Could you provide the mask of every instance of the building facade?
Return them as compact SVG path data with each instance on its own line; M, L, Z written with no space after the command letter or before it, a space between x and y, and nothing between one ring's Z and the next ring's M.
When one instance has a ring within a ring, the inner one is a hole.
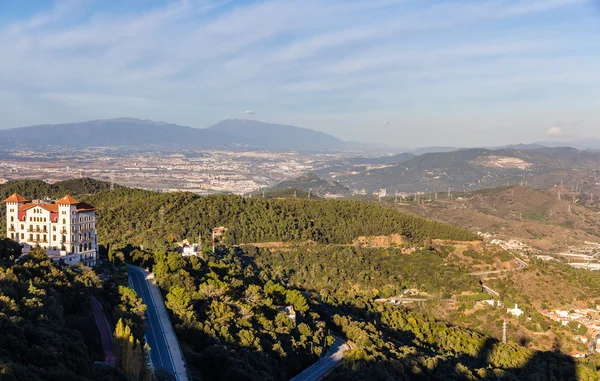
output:
M70 265L81 263L90 266L96 265L97 255L97 242L95 208L91 205L80 202L68 195L56 201L46 200L38 200L30 201L15 193L5 200L7 225L7 237L21 244L24 253L28 253L32 248L39 247L45 249L49 257L57 262L61 260Z

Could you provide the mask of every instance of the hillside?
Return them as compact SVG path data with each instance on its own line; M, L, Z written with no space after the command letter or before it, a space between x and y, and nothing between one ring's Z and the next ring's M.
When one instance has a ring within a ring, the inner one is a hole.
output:
M508 184L518 184L525 181L534 188L547 188L560 183L571 184L575 181L587 188L594 186L598 178L598 169L600 165L600 153L557 147L522 151L511 149L492 150L486 149L464 149L459 151L426 153L400 163L360 168L352 164L341 166L337 163L330 168L325 167L317 173L328 179L333 179L350 188L375 191L385 187L388 191L409 192L417 192L452 189L457 190L470 190L496 187Z
M156 147L166 149L194 148L205 149L248 149L284 151L294 150L309 151L331 151L368 149L368 146L357 143L345 142L325 133L304 128L239 119L226 120L207 128L193 128L170 123L130 118L120 118L116 119L99 120L65 124L32 126L0 130L0 147L17 147L22 146L39 148L50 147L67 147L79 149L90 147Z
M313 196L322 197L328 194L335 195L346 195L350 193L350 190L337 182L331 182L321 179L315 173L310 173L290 180L283 181L272 187L266 189L267 192L273 192L282 191L288 189L292 189L305 192L305 193L310 191Z
M472 230L493 234L495 238L507 239L518 239L534 247L544 250L550 249L554 250L563 249L570 245L576 245L586 241L600 242L600 221L597 212L600 202L597 196L592 204L587 196L572 192L568 188L553 187L546 190L539 190L523 186L513 186L456 194L449 200L446 194L440 193L438 200L429 198L436 198L431 195L422 195L418 204L414 198L407 204L398 207L399 210L435 220L442 221ZM572 203L575 195L576 204Z
M0 342L0 379L9 381L18 380L87 380L127 381L125 374L116 368L94 367L94 361L104 361L104 354L90 305L90 297L111 294L103 291L101 279L91 270L75 270L71 268L62 269L52 264L45 254L36 251L16 262L10 258L14 254L6 244L6 240L0 239L0 328L2 335ZM123 312L128 309L123 305ZM115 308L120 307L116 301Z
M551 323L537 310L551 307L571 308L582 303L593 304L600 289L600 276L594 273L530 261L526 270L519 267L513 255L497 247L486 247L472 232L401 213L383 206L354 201L284 200L222 196L201 197L187 193L164 194L125 188L107 191L106 184L80 179L66 185L60 183L50 186L42 182L14 182L0 187L0 191L20 189L29 197L42 197L27 188L49 193L67 191L97 206L98 231L105 267L124 283L128 277L118 272L125 261L152 268L162 290L193 378L208 381L251 380L288 380L321 356L324 342L332 342L332 332L352 342L352 348L341 365L326 380L450 379L471 380L517 379L598 380L599 357L576 360L552 347L558 346L569 355L587 350L572 338L580 329ZM490 297L482 292L481 279L469 275L472 271L504 269L504 274L484 281L502 292L499 298L507 305L518 302L528 315L515 319L504 308L476 307L475 303ZM120 287L112 299L114 319L124 312L139 336L143 311L135 294ZM205 248L200 257L184 258L173 250L176 241L197 239L199 233ZM378 299L411 294L422 301L405 307ZM215 254L207 246L214 226L224 226L227 230L218 238ZM509 344L500 344L502 320L510 322ZM35 266L23 266L22 282L40 274ZM293 321L277 307L290 304L297 313ZM505 197L502 189L477 193L483 197ZM394 234L400 235L400 243L376 239ZM47 283L33 278L34 287L48 287ZM86 303L79 303L76 307L85 315ZM85 298L89 294L85 291L70 296ZM510 214L502 209L496 218ZM80 345L81 338L74 338L73 345ZM536 292L545 300L535 301ZM68 373L60 379L74 379ZM0 303L2 313L8 304Z

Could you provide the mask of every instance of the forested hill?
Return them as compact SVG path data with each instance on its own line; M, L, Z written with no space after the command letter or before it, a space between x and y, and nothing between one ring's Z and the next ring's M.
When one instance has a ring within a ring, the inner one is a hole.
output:
M75 179L57 182L53 184L50 184L40 180L30 180L12 181L0 186L0 198L3 200L15 192L29 199L40 199L47 197L54 199L59 198L67 194L75 195L88 194L92 194L102 190L106 190L110 189L110 183L105 182L88 178Z
M398 233L406 237L408 242L421 242L427 239L472 240L477 238L472 232L451 225L430 221L371 204L353 201L286 199L265 200L259 197L245 198L221 195L203 197L189 193L162 193L118 187L114 192L102 191L110 188L110 184L90 179L77 179L61 182L51 185L41 181L23 181L11 182L0 186L0 197L7 197L15 191L28 198L60 197L67 193L75 195L82 201L88 201L96 206L99 220L98 229L100 243L127 243L165 248L171 243L186 238L195 240L200 233L204 242L209 242L212 228L222 226L228 228L221 243L229 244L282 241L301 241L312 240L320 243L349 244L360 236L383 235Z
M113 192L101 192L88 199L98 208L100 242L141 244L161 246L184 238L195 239L202 233L204 242L208 242L211 228L221 226L227 228L222 242L228 244L281 241L299 241L312 240L320 243L339 244L348 244L360 236L383 235L398 233L405 236L409 242L421 242L426 239L473 240L478 238L469 231L446 224L430 221L414 216L401 214L393 210L375 205L352 201L282 199L268 200L257 197L248 198L220 195L203 197L188 193L170 193L166 194L130 189L120 189Z

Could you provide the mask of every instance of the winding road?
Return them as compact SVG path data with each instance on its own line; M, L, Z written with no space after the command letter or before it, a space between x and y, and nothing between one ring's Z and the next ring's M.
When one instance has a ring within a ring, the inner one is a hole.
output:
M335 340L325 357L314 364L289 381L316 381L320 380L328 374L337 366L340 365L344 354L351 347L344 340L334 335Z
M145 332L146 340L151 349L150 354L155 373L161 371L170 375L177 381L185 381L189 380L184 360L177 339L165 308L163 299L154 281L153 275L142 269L136 266L128 265L128 270L129 280L132 287L142 299L145 305L147 306L145 323Z

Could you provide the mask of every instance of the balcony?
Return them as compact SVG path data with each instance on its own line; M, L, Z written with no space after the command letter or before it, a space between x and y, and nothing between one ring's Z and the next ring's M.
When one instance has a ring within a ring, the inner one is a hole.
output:
M14 226L12 226L8 228L8 231L12 232L16 231Z

